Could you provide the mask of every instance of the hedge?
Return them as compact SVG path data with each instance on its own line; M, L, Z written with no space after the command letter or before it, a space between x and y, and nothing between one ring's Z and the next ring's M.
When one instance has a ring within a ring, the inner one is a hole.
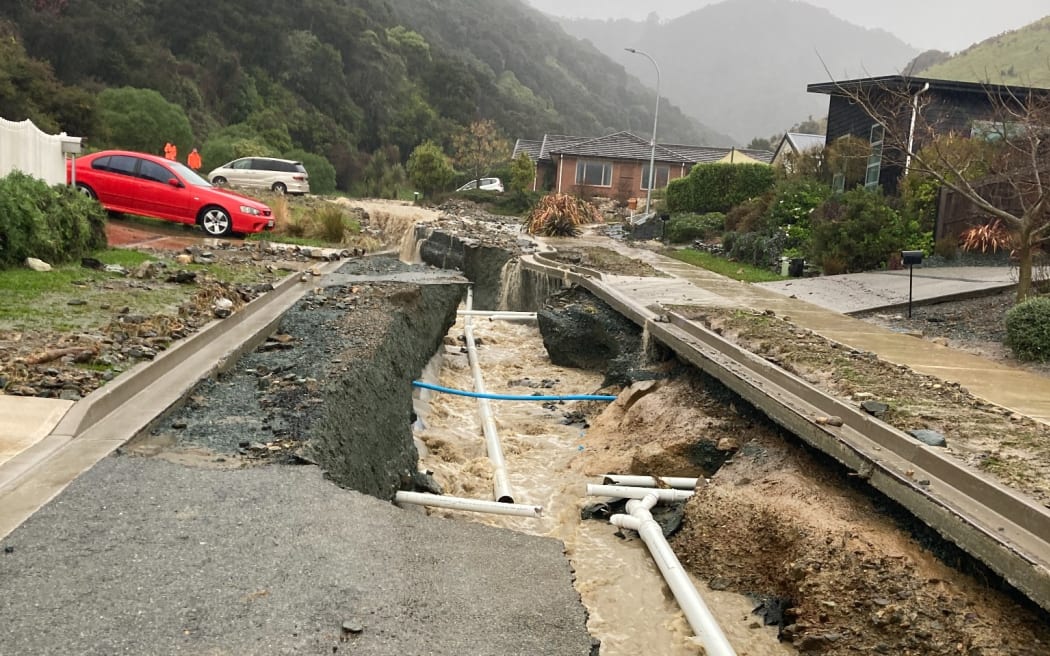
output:
M768 191L774 185L774 173L771 167L763 164L734 164L712 163L695 165L688 176L671 182L667 188L666 200L667 208L671 213L682 212L700 213L726 212L731 208Z
M106 214L99 204L65 185L50 186L41 180L16 171L0 179L0 268L21 267L28 256L53 264L74 261L106 246L105 225Z

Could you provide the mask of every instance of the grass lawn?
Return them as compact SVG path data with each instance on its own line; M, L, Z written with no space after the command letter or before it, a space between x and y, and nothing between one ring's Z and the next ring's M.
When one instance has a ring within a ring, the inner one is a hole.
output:
M168 283L160 279L139 280L120 274L86 268L76 263L55 266L50 272L38 272L23 268L0 270L0 330L25 331L58 331L95 330L109 322L119 310L126 307L135 314L176 314L179 305L197 293L197 286ZM172 272L178 269L206 272L215 279L226 282L257 282L274 277L260 267L221 264L173 266L169 263ZM109 249L95 253L93 257L106 264L120 265L129 270L135 270L141 263L158 258L130 249Z
M695 266L700 267L739 281L750 282L767 282L783 280L787 278L769 270L738 262L731 261L708 253L691 249L682 249L668 253L671 257Z

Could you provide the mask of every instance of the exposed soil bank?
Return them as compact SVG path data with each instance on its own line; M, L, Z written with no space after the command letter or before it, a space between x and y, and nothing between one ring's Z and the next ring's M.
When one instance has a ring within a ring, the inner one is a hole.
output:
M803 652L845 656L860 653L900 655L1037 655L1050 651L1050 631L1045 614L945 564L894 521L898 514L894 505L865 487L853 489L847 473L798 444L710 377L681 371L672 380L642 383L592 422L584 447L572 465L591 477L608 471L679 476L711 476L711 481L686 504L683 528L671 542L686 568L713 588L751 594L766 601L767 619L781 622L781 636ZM709 465L718 463L699 456L713 446L730 457L711 475Z
M289 454L320 464L338 484L388 500L399 489L429 489L430 482L417 474L418 455L411 436L413 381L440 346L465 291L464 279L424 267L410 267L388 258L371 258L347 263L338 274L369 274L375 276L415 271L424 283L429 275L433 284L376 280L317 287L284 316L277 335L217 379L201 382L188 403L155 431L152 439L205 448L262 460Z

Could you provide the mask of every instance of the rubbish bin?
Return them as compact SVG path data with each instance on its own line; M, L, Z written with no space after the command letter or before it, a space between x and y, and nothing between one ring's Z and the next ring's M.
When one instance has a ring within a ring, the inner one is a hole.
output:
M780 257L780 276L789 276L789 258L785 257Z
M802 277L804 270L804 258L792 258L789 263L788 268L788 275L792 277Z

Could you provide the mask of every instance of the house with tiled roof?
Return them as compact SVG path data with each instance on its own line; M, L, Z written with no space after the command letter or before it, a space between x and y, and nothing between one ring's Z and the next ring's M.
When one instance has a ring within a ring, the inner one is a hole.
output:
M524 152L535 163L536 171L532 189L536 191L552 191L590 197L597 196L615 199L625 203L646 195L652 149L650 140L625 131L594 138L586 138L563 135L545 135L542 140L519 139L515 145L513 158ZM769 164L773 156L769 151L657 143L654 159L655 189L665 188L669 181L686 176L695 164L713 162Z

